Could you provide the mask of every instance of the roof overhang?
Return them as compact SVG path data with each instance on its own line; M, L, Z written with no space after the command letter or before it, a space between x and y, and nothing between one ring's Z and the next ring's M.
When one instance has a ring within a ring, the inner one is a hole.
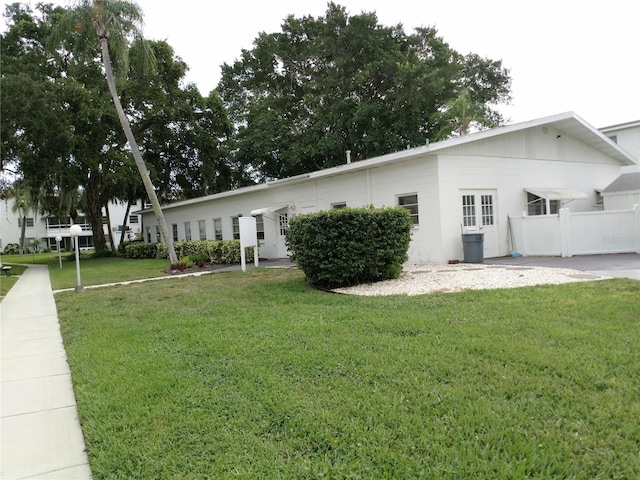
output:
M586 199L589 197L586 193L574 190L569 189L551 188L525 188L525 191L533 194L546 200L569 200Z

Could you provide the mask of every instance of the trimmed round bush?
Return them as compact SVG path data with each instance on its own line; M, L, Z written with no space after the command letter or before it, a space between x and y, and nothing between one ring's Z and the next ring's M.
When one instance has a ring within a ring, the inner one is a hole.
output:
M408 210L400 207L392 208L347 208L297 216L292 219L286 234L287 247L292 251L294 259L312 285L324 288L332 288L374 282L398 277L402 270L402 265L408 258L407 253L411 236L412 222Z

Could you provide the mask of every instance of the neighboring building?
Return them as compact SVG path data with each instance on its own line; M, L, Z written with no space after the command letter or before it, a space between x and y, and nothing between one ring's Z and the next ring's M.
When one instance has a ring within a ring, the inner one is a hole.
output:
M621 175L617 178L600 192L602 199L602 205L604 210L611 210L632 208L636 204L640 205L640 165L626 166L621 169ZM606 127L599 130L632 155L638 164L640 161L640 121L637 121Z
M56 236L60 236L62 240L60 244L61 249L71 249L72 245L69 230L72 222L70 217L59 218L50 216L40 216L31 211L26 218L26 231L27 247L31 246L34 239L40 240L40 249L50 249L56 252L57 248ZM126 205L121 203L110 203L109 208L110 220L118 225L112 225L111 232L108 229L106 213L103 208L103 223L108 245L109 243L109 235L113 235L114 243L118 246L122 229L127 228L126 237L133 238L141 233L141 222L140 215L136 212L131 212L125 226L123 222L126 211ZM21 228L20 218L12 210L14 200L10 198L0 201L0 250L4 251L6 245L12 243L20 244ZM79 245L81 249L88 249L93 247L93 233L84 215L80 214L75 220L82 228L83 232L79 239ZM131 210L139 210L141 204L133 206Z
M623 173L610 184L600 192L602 197L604 210L615 210L633 208L634 205L640 205L640 170L635 172Z
M636 157L573 113L569 112L527 122L500 127L427 145L306 174L163 206L164 215L174 241L194 239L231 239L239 237L238 216L253 215L257 220L260 256L264 258L287 257L285 233L290 219L296 215L335 208L369 206L381 207L399 205L411 211L414 225L408 260L415 263L440 263L463 258L461 232L478 231L484 233L484 258L509 255L508 217L519 215L551 215L566 207L575 212L592 211L601 203L600 192L620 175L621 168L636 165ZM148 242L160 241L160 231L152 210L142 210L143 239ZM619 128L618 139L633 149L635 144L634 134Z
M601 128L600 131L614 142L632 155L638 164L640 161L640 120ZM622 169L624 173L627 169L632 169L635 167L627 167Z

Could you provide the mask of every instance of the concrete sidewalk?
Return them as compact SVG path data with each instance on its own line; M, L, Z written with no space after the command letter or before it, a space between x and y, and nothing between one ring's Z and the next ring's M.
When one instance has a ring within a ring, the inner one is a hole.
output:
M17 479L91 479L91 474L83 436L78 418L70 371L62 341L54 299L47 266L30 265L0 304L1 391L0 478L4 480Z

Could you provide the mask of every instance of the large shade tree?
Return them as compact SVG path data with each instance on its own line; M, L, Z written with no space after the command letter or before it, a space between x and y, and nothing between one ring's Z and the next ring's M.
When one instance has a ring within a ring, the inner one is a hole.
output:
M435 28L419 28L412 34L406 34L401 26L386 27L379 24L375 12L350 16L344 7L329 2L325 15L317 18L288 16L283 23L281 32L259 34L252 50L243 50L241 58L231 65L224 64L218 91L226 103L235 128L233 150L235 157L255 179L281 178L343 163L348 149L353 160L359 160L436 140L457 130L453 100L462 97L473 105L474 121L468 126L477 128L500 123L502 119L495 106L509 100L510 78L500 61L481 58L474 54L462 55L449 47L438 35ZM476 111L482 112L477 122Z
M39 205L43 211L56 217L70 216L75 223L79 207L83 210L92 228L94 245L98 252L107 248L102 219L103 208L115 194L114 189L118 182L129 181L133 176L130 170L124 175L119 175L133 162L123 149L125 141L104 77L99 57L79 62L63 48L46 50L44 43L57 19L64 15L65 9L39 4L35 12L28 6L13 3L5 12L8 28L2 39L2 116L0 120L3 136L3 158L9 160L3 165L12 177L40 196ZM67 45L71 38L67 38L60 44Z
M35 14L28 5L15 3L7 6L4 15L8 25L7 31L3 33L0 43L0 158L4 180L24 177L24 182L31 191L38 191L60 172L65 183L74 173L62 164L62 159L69 158L73 147L73 138L68 127L70 116L65 104L59 101L67 87L62 59L54 59L46 52L44 44L46 37L50 36L52 19L61 14L63 10L49 5L38 5L39 12Z
M166 244L171 263L178 263L171 236L168 231L165 219L154 186L132 130L130 122L122 106L116 84L114 63L118 72L125 74L131 45L136 46L136 55L131 56L139 61L140 68L153 68L153 56L142 36L141 28L143 20L142 12L135 2L103 0L80 0L74 7L66 12L58 22L52 36L52 44L57 45L67 37L70 32L74 32L73 54L79 58L93 59L95 52L95 47L99 46L105 75L111 96L121 125L156 217L164 240Z
M226 152L226 141L231 132L231 125L222 102L215 91L204 99L194 84L183 85L188 67L165 41L153 41L148 44L156 61L156 70L154 74L130 67L126 81L122 83L122 103L130 119L135 137L139 140L140 148L153 177L157 192L161 202L166 202L195 197L230 189L238 184L234 175L235 169L228 162ZM137 52L134 46L132 54Z

